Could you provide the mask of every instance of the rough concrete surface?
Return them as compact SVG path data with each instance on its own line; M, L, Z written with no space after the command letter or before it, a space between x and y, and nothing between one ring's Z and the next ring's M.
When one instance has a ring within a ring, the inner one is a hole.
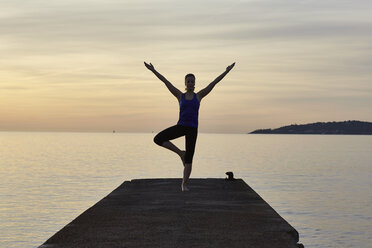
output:
M105 247L181 247L211 247L215 248L224 247L295 248L300 247L298 243L298 232L281 217L253 190L241 179L230 181L222 179L191 179L189 183L190 192L180 192L181 179L140 179L125 182L106 197L87 210L44 243L40 248L55 247L92 247L96 248Z

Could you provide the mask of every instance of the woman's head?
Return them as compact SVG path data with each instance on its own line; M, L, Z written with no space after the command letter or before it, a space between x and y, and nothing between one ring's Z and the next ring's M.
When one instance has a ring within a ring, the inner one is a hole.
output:
M188 91L193 91L195 88L195 78L194 74L193 74L190 73L185 76L185 84L186 88L184 88Z

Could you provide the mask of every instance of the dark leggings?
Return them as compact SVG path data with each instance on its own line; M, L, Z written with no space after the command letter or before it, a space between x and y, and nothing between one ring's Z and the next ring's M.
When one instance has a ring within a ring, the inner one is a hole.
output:
M157 134L154 138L154 142L159 145L162 146L162 144L166 141L172 140L178 138L182 136L185 136L185 145L186 149L185 158L185 163L190 164L192 163L193 155L194 155L195 147L197 136L197 128L179 125L175 125L164 130Z

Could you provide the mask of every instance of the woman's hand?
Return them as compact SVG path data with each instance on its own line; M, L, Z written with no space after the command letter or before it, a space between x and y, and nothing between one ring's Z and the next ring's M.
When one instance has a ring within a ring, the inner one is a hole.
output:
M155 70L154 67L151 63L149 64L148 65L145 61L144 63L147 68L148 69L153 72Z
M229 65L226 69L227 73L228 72L235 66L235 61L233 64Z
M181 99L182 93L182 92L172 85L165 77L155 70L154 66L150 63L151 64L147 64L145 61L144 63L146 67L146 68L153 72L162 82L164 82L169 91L179 100Z

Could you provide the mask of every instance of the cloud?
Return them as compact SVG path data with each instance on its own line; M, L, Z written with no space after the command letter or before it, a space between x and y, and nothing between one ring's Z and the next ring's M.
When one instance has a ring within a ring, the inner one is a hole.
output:
M18 86L0 86L0 90L13 91L21 91L28 90L32 89L30 87Z
M332 40L351 37L356 37L360 39L371 38L372 34L371 22L354 14L345 7L357 9L364 14L361 4L367 5L367 2L358 1L350 7L348 1L340 1L336 3L332 1L308 1L304 2L292 1L213 1L207 1L199 2L196 9L196 1L181 2L167 1L142 1L134 2L108 1L103 3L99 1L69 1L63 4L58 2L28 1L34 3L25 5L7 4L22 10L18 16L5 18L0 23L0 29L3 37L17 49L44 53L60 53L94 51L106 49L111 46L115 48L132 47L156 46L166 42L185 44L193 42L208 45L212 45L218 41L239 43L252 41L285 40L291 42L307 39L312 41L325 42Z

